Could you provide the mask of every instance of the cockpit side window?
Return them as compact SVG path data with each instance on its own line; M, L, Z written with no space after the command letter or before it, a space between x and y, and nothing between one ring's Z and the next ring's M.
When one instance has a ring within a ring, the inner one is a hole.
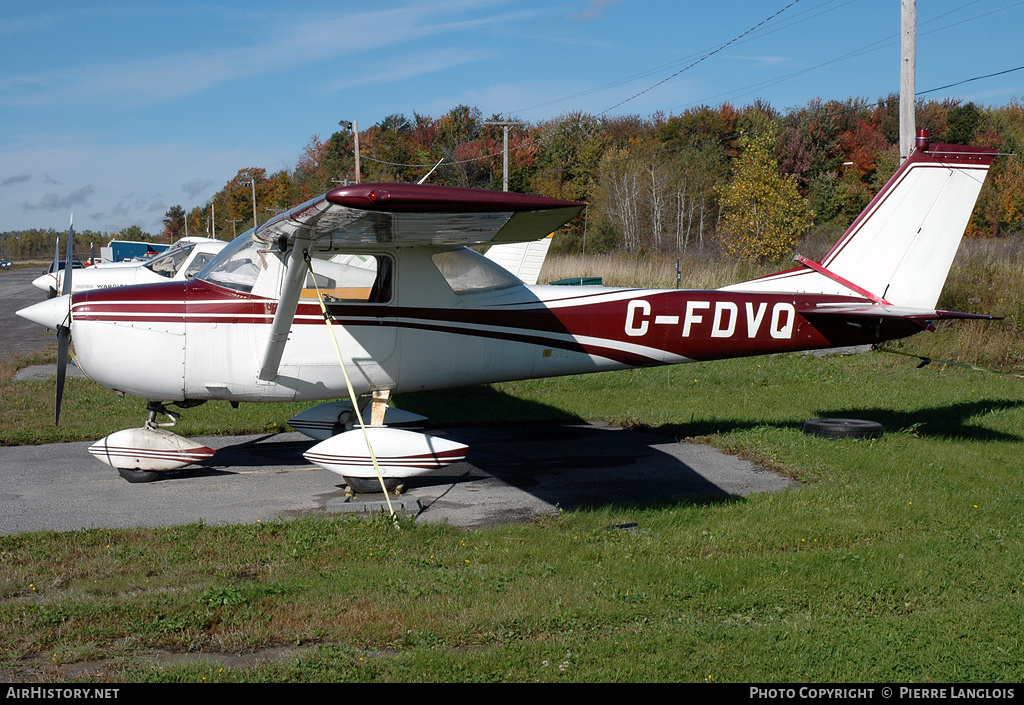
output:
M390 256L373 254L342 254L320 253L313 250L311 254L312 275L307 271L304 276L301 298L316 299L318 288L327 300L372 303L388 303L393 299L394 277L394 262ZM250 237L240 237L220 252L214 260L196 275L199 279L241 292L272 298L279 297L288 257L275 248L269 249L260 246Z
M370 254L335 254L329 258L319 257L312 253L313 276L307 273L303 285L302 298L317 298L317 289L327 300L336 301L374 303L389 303L393 297L394 266L393 261L389 256Z
M204 269L199 274L199 278L221 286L245 293L252 292L260 274L267 266L267 252L259 250L252 238L240 237L229 245Z

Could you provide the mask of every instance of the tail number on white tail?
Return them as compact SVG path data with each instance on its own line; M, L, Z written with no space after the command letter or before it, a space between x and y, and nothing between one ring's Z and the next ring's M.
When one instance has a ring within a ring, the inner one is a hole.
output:
M768 302L744 302L742 315L740 305L731 301L711 301L687 300L682 321L678 315L657 315L652 318L650 303L644 299L635 299L628 302L625 321L625 333L632 337L639 337L647 334L651 326L674 326L682 323L682 337L690 337L692 332L707 320L711 321L710 338L731 338L735 335L738 322L745 313L746 334L749 339L755 338L765 322ZM777 302L772 307L768 328L771 337L775 339L791 339L796 315L795 306L786 302Z

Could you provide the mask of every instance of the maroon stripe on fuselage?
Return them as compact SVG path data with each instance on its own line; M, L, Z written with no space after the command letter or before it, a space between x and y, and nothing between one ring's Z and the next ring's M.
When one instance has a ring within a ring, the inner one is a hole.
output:
M338 324L351 328L384 326L517 342L608 358L628 366L659 364L655 350L693 360L704 360L874 342L879 339L871 326L856 327L827 319L816 326L798 312L822 303L866 303L857 297L707 291L604 290L583 292L578 299L560 299L552 309L540 301L488 307L459 309L332 303L328 307ZM220 323L271 324L277 305L275 301L217 287L199 280L186 283L163 283L121 289L99 289L73 295L75 321ZM294 325L324 325L318 303L301 303ZM916 330L888 320L882 339L902 337Z

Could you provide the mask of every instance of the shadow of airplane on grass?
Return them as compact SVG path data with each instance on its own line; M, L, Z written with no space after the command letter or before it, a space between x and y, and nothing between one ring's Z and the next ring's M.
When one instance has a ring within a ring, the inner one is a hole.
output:
M1017 442L1024 440L1021 436L998 431L975 424L970 421L987 414L1013 410L1024 407L1024 401L1004 399L985 399L942 406L929 407L910 411L898 411L882 408L821 410L818 415L822 417L848 417L875 421L882 424L887 431L913 430L918 436L939 438L990 441Z
M970 423L972 419L988 414L1014 410L1024 406L1024 401L1004 399L989 399L904 411L881 408L857 408L819 409L811 412L807 418L848 418L881 423L886 433L913 430L918 436L953 439L1015 442L1024 440L1021 436L989 429ZM804 421L773 422L733 419L701 420L684 423L640 427L647 431L680 439L695 438L765 427L785 428L802 430Z
M700 420L687 423L625 429L609 425L591 423L546 404L522 400L487 386L437 395L413 395L412 404L400 399L401 408L420 413L433 411L447 423L430 429L430 433L465 443L471 450L464 462L405 481L406 494L427 493L462 502L487 502L489 489L514 488L545 503L565 509L677 506L684 504L708 505L741 501L750 492L782 490L797 484L788 478L755 468L752 464L703 445L679 442L686 439L766 426L763 421L728 419ZM984 414L1018 409L1024 401L990 399L909 411L875 408L818 410L818 416L877 420L888 432L910 429L923 436L1018 442L1019 436L983 428L969 421ZM301 455L315 442L289 434L267 434L218 449L217 455L195 468L169 473L167 479L233 474L251 468L285 469L310 465ZM802 420L767 425L802 430ZM450 404L460 404L457 414L450 413Z

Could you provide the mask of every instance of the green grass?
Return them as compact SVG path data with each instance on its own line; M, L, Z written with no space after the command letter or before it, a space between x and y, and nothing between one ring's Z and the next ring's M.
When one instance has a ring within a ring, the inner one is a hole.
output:
M403 681L1019 682L1024 675L1023 533L1019 519L1024 477L1024 381L934 365L919 370L906 358L875 353L821 358L791 355L517 383L402 397L397 402L442 424L573 418L610 421L716 445L801 479L799 489L741 499L601 507L531 524L470 531L450 527L315 517L242 526L37 533L0 538L0 675L8 679L116 681ZM875 441L831 441L803 434L801 422L815 416L853 416L881 421L887 433ZM230 425L237 410L213 408L210 421L194 421L200 434ZM288 418L288 409L254 405L256 426ZM100 416L114 396L97 395L85 412ZM634 521L634 530L609 528Z

